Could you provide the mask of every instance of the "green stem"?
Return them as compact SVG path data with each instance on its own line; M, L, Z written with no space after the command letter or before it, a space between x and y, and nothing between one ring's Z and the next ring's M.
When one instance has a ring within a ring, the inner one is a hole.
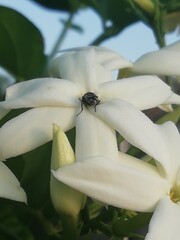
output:
M164 21L163 15L164 17L164 10L163 10L161 5L159 1L160 0L154 0L155 8L155 13L153 22L152 26L153 24L153 31L157 41L157 43L159 46L161 48L165 46L165 36L164 27L164 23L163 19Z
M59 49L63 42L66 35L68 31L71 26L73 17L74 15L72 12L69 16L69 17L64 25L64 26L54 46L51 53L50 52L49 58L52 59Z
M161 29L160 28L159 24L154 24L154 29L153 29L155 37L156 37L157 43L160 48L164 47L165 45L165 41L164 34L163 34Z
M64 235L64 239L67 240L79 240L80 238L78 228L78 216L74 218L71 216L63 215L62 214L61 219Z

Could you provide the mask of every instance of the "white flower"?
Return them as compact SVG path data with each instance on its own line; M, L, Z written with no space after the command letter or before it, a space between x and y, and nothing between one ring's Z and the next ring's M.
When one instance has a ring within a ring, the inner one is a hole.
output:
M151 52L144 55L135 61L132 68L131 67L131 71L140 74L154 74L158 75L175 76L180 76L180 41L179 41L160 49L161 50Z
M27 203L26 202L27 200L26 195L24 191L20 186L20 184L16 177L15 176L11 171L4 163L0 162L0 197L5 198L12 200L23 202Z
M0 130L0 159L4 159L24 153L33 149L51 140L52 138L52 123L57 123L64 132L76 126L75 122L84 115L82 110L86 109L82 101L85 94L91 92L97 95L98 99L93 97L90 100L92 106L87 108L90 116L96 112L97 119L92 126L85 126L91 128L91 134L93 134L94 126L99 117L106 121L110 118L112 121L111 125L114 130L113 121L118 108L118 115L123 115L122 124L120 120L118 124L123 126L129 117L128 111L124 106L128 103L132 104L141 110L155 107L161 104L180 103L180 97L173 93L168 85L155 76L144 76L122 79L119 81L112 81L111 71L118 68L126 68L133 65L122 58L117 54L107 49L94 47L88 47L65 53L54 62L51 70L56 77L60 77L63 79L57 78L43 78L31 80L13 85L7 89L6 100L0 103L0 114L2 118L10 109L25 108L31 108L31 109L7 122ZM106 132L101 131L101 127L99 127L100 136L106 136ZM83 134L84 126L78 130ZM125 129L123 128L120 134L124 134ZM135 122L132 114L131 122ZM86 125L86 120L82 120ZM97 104L99 100L101 104Z
M132 143L136 146L136 142L139 142L138 147L155 159L157 167L129 155L119 152L117 158L117 149L113 148L111 141L106 135L102 137L96 142L96 146L99 150L99 156L94 156L90 158L76 159L77 163L70 166L64 167L53 173L57 179L91 197L106 204L109 204L118 207L136 211L149 212L154 211L149 227L149 231L145 239L148 240L179 240L180 232L180 156L179 152L180 146L180 136L178 130L172 122L167 122L162 125L155 125L140 112L138 118L136 114L136 122L141 119L141 123L138 129L134 129L134 125L130 130L129 119L125 122L124 129L130 134L134 133L134 141ZM82 149L87 147L90 139L79 139ZM106 149L101 146L101 140L107 142ZM119 131L116 120L115 127ZM91 130L85 129L85 132L87 133ZM108 143L110 153L108 156ZM79 157L79 152L75 155ZM96 131L98 128L94 132L96 138ZM113 156L110 159L109 155ZM117 118L121 115L119 114ZM131 135L131 140L133 139Z

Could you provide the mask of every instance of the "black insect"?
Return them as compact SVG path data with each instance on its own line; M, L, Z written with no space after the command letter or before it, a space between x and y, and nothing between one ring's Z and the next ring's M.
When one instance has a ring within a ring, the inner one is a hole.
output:
M92 92L88 92L82 96L82 99L78 99L81 101L81 111L76 115L78 116L83 110L83 105L86 106L93 106L96 112L96 107L100 102L100 101L97 95Z

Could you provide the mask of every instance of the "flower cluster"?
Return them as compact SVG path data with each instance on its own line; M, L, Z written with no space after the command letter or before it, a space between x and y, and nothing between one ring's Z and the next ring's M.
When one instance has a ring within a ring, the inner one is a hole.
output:
M175 239L180 234L178 226L180 215L178 203L180 202L179 172L180 162L179 156L180 138L178 131L173 123L169 122L159 125L154 124L141 110L172 104L180 104L180 96L172 92L169 86L157 76L143 75L113 80L112 75L113 70L128 68L132 72L143 74L180 75L180 68L178 68L180 61L180 56L176 54L180 44L178 43L144 57L133 64L122 57L106 48L94 47L71 49L53 61L50 70L52 77L35 79L13 85L8 88L5 101L0 102L0 117L4 117L11 109L28 108L25 112L5 123L0 129L0 155L1 160L22 154L35 148L53 139L53 144L51 187L51 196L57 211L64 211L62 201L59 208L58 190L66 196L73 194L77 195L78 212L84 205L86 195L106 204L135 211L150 212L155 211L152 218L146 240L167 239ZM154 159L155 165L146 162L119 151L116 136L116 130L128 142L141 150ZM62 133L76 126L76 137L75 158L65 136ZM172 232L166 229L169 220L174 222ZM59 125L60 129L55 125L54 129L54 140L52 129L53 122ZM155 59L162 60L159 67ZM161 226L157 225L157 221L161 221ZM77 213L76 209L72 206L73 211ZM70 201L67 205L69 210ZM61 131L61 138L58 137ZM168 215L168 219L164 216Z

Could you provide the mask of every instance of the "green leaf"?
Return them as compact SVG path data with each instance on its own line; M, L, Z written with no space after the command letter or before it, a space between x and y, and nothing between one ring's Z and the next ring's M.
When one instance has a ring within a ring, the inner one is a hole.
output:
M29 229L29 227L26 223L30 221L30 219L26 212L27 208L28 207L24 204L18 202L12 201L5 199L0 199L0 210L1 214L0 219L0 239L3 240L32 240L34 239ZM22 213L27 215L26 216L26 221L22 221L21 216L22 218Z
M62 11L71 12L76 12L74 11L78 10L79 6L81 5L79 0L34 0L32 1L39 3L37 4L43 5L43 6L48 8Z
M176 107L173 111L165 115L159 119L156 123L161 124L167 121L171 121L175 123L175 125L178 121L180 117L180 107Z
M33 78L41 75L44 69L46 61L46 58L44 54L44 45L42 36L38 29L27 19L24 16L12 9L4 7L0 7L0 65L12 74L15 75L18 80L19 81L30 78Z
M92 204L88 206L89 219L91 220L99 216L101 212L104 207L104 205L96 202L92 202Z
M5 163L11 170L18 179L19 180L21 179L24 169L24 161L22 157L22 155L17 156L12 158L7 159L5 162Z
M167 12L171 12L180 10L180 1L178 0L160 0L161 3L163 7Z
M99 45L101 42L111 37L116 35L122 31L124 29L133 23L134 23L141 19L139 19L139 11L138 13L138 17L137 15L129 1L125 0L117 1L119 0L110 0L112 1L106 0L89 1L91 0L88 1L90 7L93 8L100 17L102 21L104 29L103 33L96 39L91 44ZM83 1L86 3L86 0Z
M50 200L50 169L51 151L52 143L48 143L31 151L23 155L23 157L25 162L25 166L21 182L22 187L23 187L27 194L28 202L29 205L36 208L42 207L42 205L46 204L46 202Z
M129 236L133 233L142 228L148 225L151 218L152 213L141 213L131 218L127 219L127 220L123 218L118 221L115 222L113 226L113 231L115 235L120 236Z

